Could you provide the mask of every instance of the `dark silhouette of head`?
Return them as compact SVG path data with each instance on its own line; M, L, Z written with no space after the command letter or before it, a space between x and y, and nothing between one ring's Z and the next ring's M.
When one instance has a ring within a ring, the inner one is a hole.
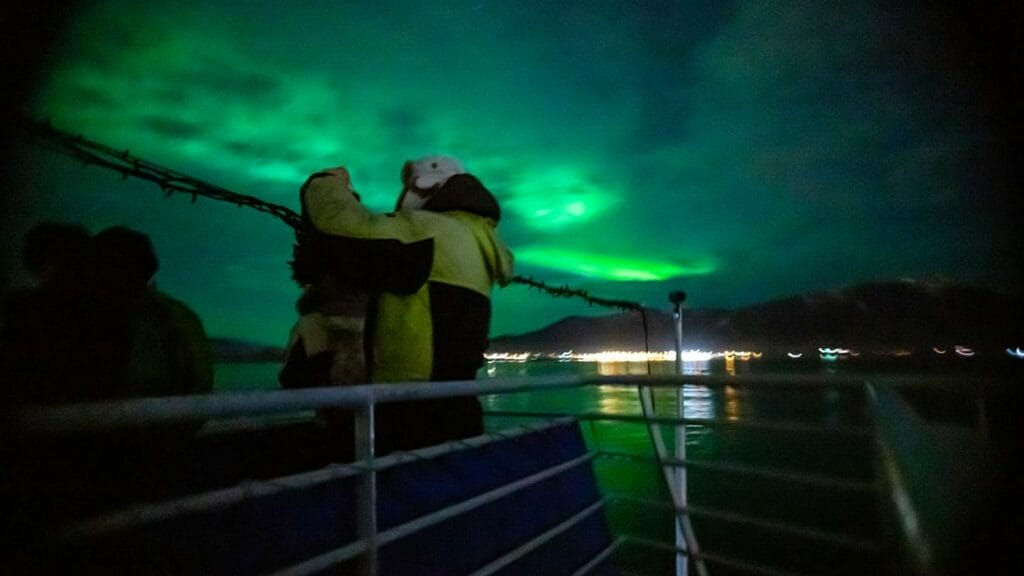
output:
M427 198L422 208L429 211L442 212L457 210L473 213L499 222L501 215L500 206L491 192L483 185L479 179L470 174L458 174L451 177Z
M122 226L114 226L100 232L92 239L96 263L97 284L101 289L111 292L138 292L146 289L158 268L158 261L149 237L141 232Z
M41 284L56 283L79 283L82 279L82 275L87 266L88 253L91 242L89 232L82 226L64 223L45 222L36 225L25 235L22 254L25 269Z

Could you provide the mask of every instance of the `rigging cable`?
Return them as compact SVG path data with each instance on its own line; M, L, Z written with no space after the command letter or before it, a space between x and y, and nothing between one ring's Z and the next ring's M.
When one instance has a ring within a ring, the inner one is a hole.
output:
M120 150L55 128L48 122L21 118L30 137L42 147L74 158L86 165L93 165L119 172L124 179L130 176L154 183L168 196L178 193L190 195L193 204L199 196L251 208L272 215L296 231L302 231L304 225L299 214L287 206L271 203L250 195L237 193L136 157L126 150ZM555 297L581 298L589 304L629 311L635 310L643 312L643 304L631 301L610 299L593 296L589 292L564 285L555 287L529 277L517 275L510 279L512 283L523 285ZM647 336L647 323L644 315L645 352L649 352L646 346Z
M286 206L268 202L250 195L240 194L135 157L126 150L119 150L87 139L83 136L70 134L56 129L47 122L23 119L32 140L44 148L72 157L88 165L94 165L119 172L125 180L130 176L154 183L169 197L175 193L183 193L191 196L192 204L200 196L251 208L272 215L297 232L302 232L304 225L301 215ZM517 275L512 278L511 282L535 289L554 297L579 298L591 305L620 309L625 312L638 311L642 324L647 375L651 374L648 308L637 302L597 297L584 290L572 288L566 285L556 287L534 279ZM652 389L640 386L638 390L644 415L651 418L656 411ZM648 431L660 454L664 450L663 441L649 424ZM697 551L696 543L691 530L687 530L687 548ZM671 483L671 478L666 476L669 492L676 499ZM703 563L698 563L698 571L704 575Z

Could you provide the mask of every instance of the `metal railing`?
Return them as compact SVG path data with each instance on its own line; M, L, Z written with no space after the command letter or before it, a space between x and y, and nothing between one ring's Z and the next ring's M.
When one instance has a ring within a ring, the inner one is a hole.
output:
M357 541L284 569L279 574L308 574L359 556L363 573L376 574L378 548L403 536L430 528L438 523L594 459L630 459L650 462L665 470L700 469L788 484L808 485L844 493L876 493L881 490L879 483L733 462L702 462L662 455L655 457L601 450L599 446L586 455L384 531L378 529L376 514L376 472L412 459L432 458L454 451L482 445L532 429L528 426L415 451L378 457L374 453L373 421L376 405L391 402L456 396L548 391L594 386L607 386L671 390L694 384L708 387L743 386L769 391L841 389L863 392L866 378L855 376L782 376L689 374L640 376L555 376L434 383L408 383L148 399L43 408L26 408L13 416L15 437L54 437L175 422L274 414L326 408L344 408L356 413L356 461L349 464L334 464L319 470L207 492L157 504L139 506L62 527L60 536L67 539L135 526L233 503L277 491L298 489L344 477L361 477ZM493 574L603 508L608 500L670 511L676 519L703 518L836 546L856 555L879 554L885 547L884 543L858 536L686 503L666 502L632 495L606 494L605 498L481 569L477 574ZM724 427L769 432L862 437L872 432L868 427L826 426L789 421L740 421L675 416L531 411L489 411L488 417L540 418L554 420L570 417L582 421L632 422L656 425ZM694 547L691 537L684 546L651 541L639 536L619 535L610 546L575 573L584 574L628 545L666 551L701 564L717 565L752 574L789 574L793 572L757 562ZM951 378L906 377L871 378L876 385L890 387L960 388L978 383Z

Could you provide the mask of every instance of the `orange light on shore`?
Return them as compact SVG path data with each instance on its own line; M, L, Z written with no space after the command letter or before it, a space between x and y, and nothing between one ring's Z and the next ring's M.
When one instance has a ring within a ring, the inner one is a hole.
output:
M606 350L598 352L578 352L569 350L559 353L540 354L533 352L490 352L483 355L488 362L523 362L543 358L565 362L629 363L648 362L675 362L677 353L673 350L643 352L641 351L615 350ZM693 349L681 351L681 360L685 363L703 363L718 358L746 361L763 358L763 353L756 351L737 351L733 350L718 352Z

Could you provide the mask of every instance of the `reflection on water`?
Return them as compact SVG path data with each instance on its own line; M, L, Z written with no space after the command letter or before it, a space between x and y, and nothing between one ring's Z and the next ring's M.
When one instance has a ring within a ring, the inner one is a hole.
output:
M715 413L715 402L714 395L711 389L705 386L688 384L683 387L684 398L683 399L683 416L687 418L702 419L713 418Z
M649 370L646 362L597 362L597 368L598 374L605 376L626 375L640 375L647 374Z
M614 386L597 386L598 398L598 408L601 413L614 414L629 414L636 410L638 405L635 392L631 389Z
M739 420L740 414L739 392L733 387L728 385L723 388L723 394L725 398L724 407L725 418L730 421L734 421Z
M709 360L701 360L697 361L683 361L683 374L699 374L710 373L710 364Z
M614 361L612 362L597 362L597 373L604 376L657 374L674 373L674 363L668 362L634 362ZM703 374L710 373L710 360L689 360L682 362L683 374ZM489 366L487 374L491 374Z

